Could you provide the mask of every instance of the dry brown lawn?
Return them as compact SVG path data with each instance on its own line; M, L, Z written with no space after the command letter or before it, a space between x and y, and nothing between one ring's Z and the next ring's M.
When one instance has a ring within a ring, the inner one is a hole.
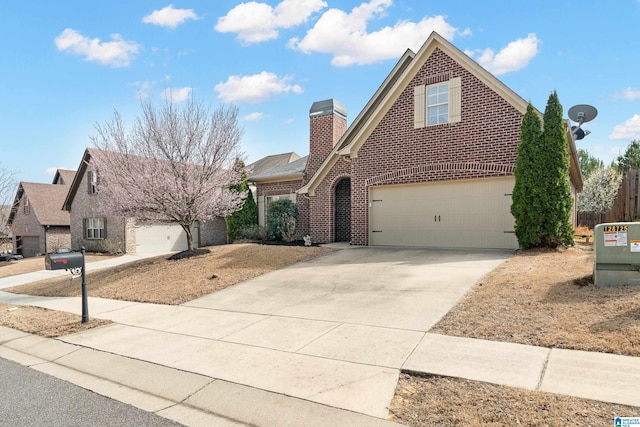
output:
M591 245L580 245L569 249L524 251L514 256L484 277L430 332L499 341L640 356L640 286L605 288L596 287L592 281L594 254ZM461 379L436 376L420 377L402 374L390 410L391 419L413 427L441 425L452 426L519 425L532 426L563 426L568 425L591 426L613 425L614 416L639 416L640 408L599 402L590 400L531 391Z
M614 416L637 416L640 412L640 408L606 403L590 400L532 391L461 379L436 376L418 377L401 374L394 398L390 406L390 420L402 423L412 427L457 426L471 427L484 426L613 426Z
M640 286L596 287L592 280L594 253L591 245L580 245L568 249L524 251L511 258L483 278L431 331L442 334L518 343L540 346L603 352L634 356L640 356Z
M89 272L86 278L88 295L92 297L164 304L180 304L274 270L327 253L334 249L319 247L287 246L248 244L234 244L210 247L211 253L195 257L178 260L169 260L165 257L159 257L109 269ZM80 279L69 280L66 276L58 279L50 279L10 288L4 291L30 295L53 296L79 296L81 292Z
M111 321L102 319L90 318L88 323L82 324L80 315L37 307L25 306L17 306L8 304L0 303L0 325L20 330L29 333L50 338L57 337L89 329L106 324L111 323Z
M17 261L7 262L0 262L0 278L33 272L43 270L45 269L45 265L44 256L39 256L37 257L32 257ZM85 254L85 262L89 263L116 257L112 255L91 254Z

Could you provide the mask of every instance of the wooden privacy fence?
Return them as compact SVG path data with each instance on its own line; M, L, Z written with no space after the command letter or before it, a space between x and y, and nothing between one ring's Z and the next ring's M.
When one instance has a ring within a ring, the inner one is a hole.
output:
M600 213L585 211L578 211L577 218L578 225L583 225L592 229L598 224L612 222L633 221L640 218L640 171L636 170L629 170L624 176L612 208L608 212Z

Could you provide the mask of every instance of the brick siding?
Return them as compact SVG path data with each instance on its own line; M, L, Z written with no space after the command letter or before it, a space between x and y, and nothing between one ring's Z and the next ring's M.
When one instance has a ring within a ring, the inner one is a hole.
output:
M335 185L334 198L334 240L337 242L350 242L351 238L351 184L349 178L343 178Z
M315 196L310 197L312 234L316 242L332 242L333 210L333 189L338 179L345 176L351 176L351 240L353 244L368 245L368 195L370 185L398 184L504 176L512 176L519 140L519 130L522 114L486 85L440 50L436 49L402 93L360 149L357 157L350 161L340 159L316 190ZM414 107L413 97L414 87L440 79L444 74L448 78L461 77L462 87L461 111L461 122L414 129L413 123Z

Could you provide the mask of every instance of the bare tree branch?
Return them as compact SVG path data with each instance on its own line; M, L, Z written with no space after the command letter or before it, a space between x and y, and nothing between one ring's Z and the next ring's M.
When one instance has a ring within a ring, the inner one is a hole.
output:
M4 167L0 163L0 238L7 236L10 230L7 223L17 188L17 178L16 180L17 173Z

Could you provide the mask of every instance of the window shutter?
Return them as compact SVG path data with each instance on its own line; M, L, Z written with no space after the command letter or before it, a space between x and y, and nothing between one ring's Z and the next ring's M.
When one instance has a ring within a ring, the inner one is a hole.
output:
M425 93L426 85L422 85L414 87L414 129L425 127L426 106Z
M103 233L103 239L106 239L107 237L107 217L103 218L103 228L104 226Z
M461 118L461 77L457 77L449 80L449 122L451 123L460 122Z
M83 234L85 239L89 238L88 237L87 222L87 218L83 218Z

